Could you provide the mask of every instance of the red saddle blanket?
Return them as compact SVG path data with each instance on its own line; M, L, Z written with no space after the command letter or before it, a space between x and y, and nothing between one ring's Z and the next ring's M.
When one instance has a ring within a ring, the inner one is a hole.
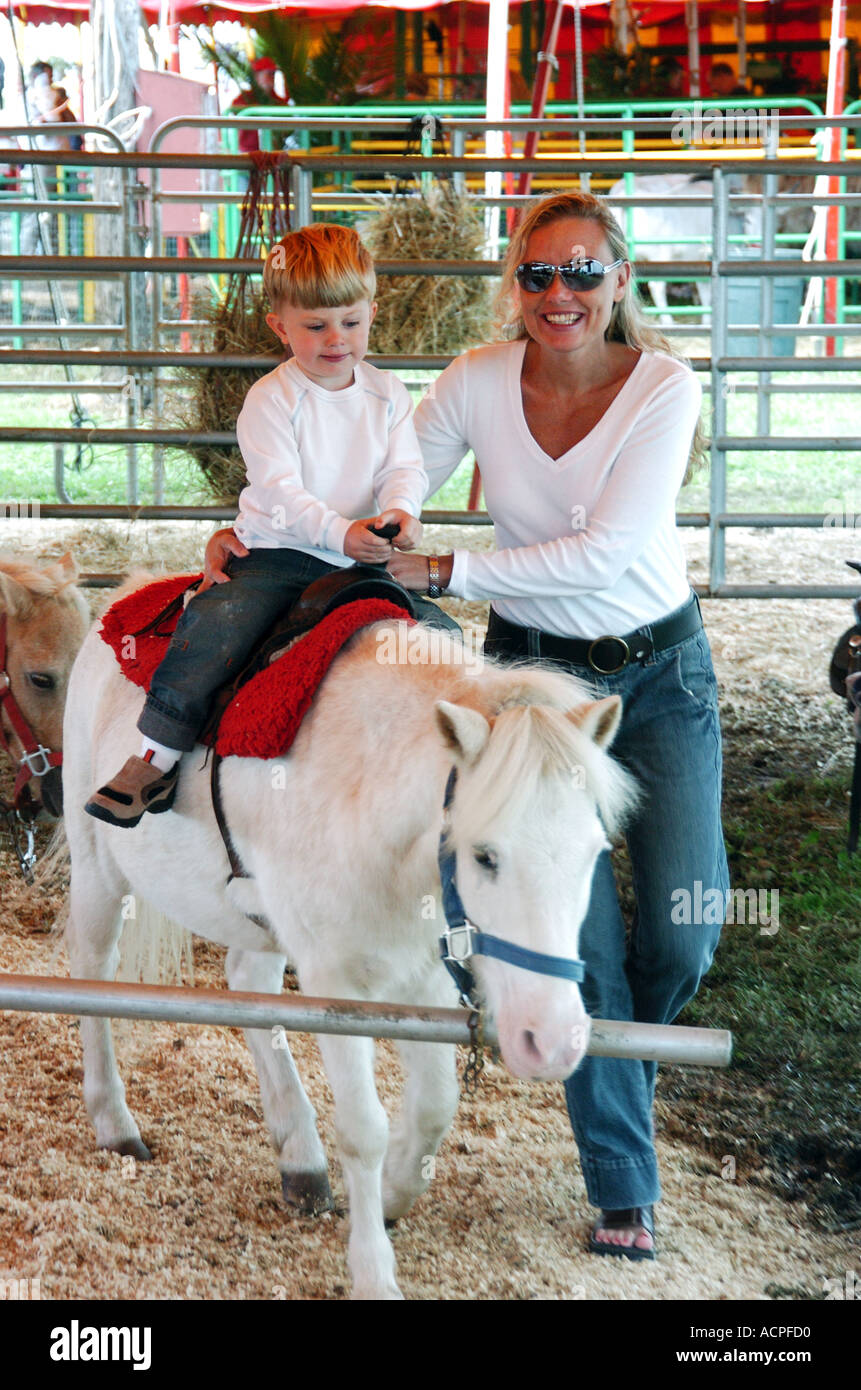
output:
M368 624L385 619L396 619L412 624L414 620L394 604L382 599L363 599L337 608L306 634L300 637L285 654L250 679L237 693L224 712L218 730L215 749L220 756L238 755L267 759L287 752L330 664L349 637ZM173 600L177 600L201 576L191 575L158 580L113 603L101 619L101 637L113 650L124 676L132 683L148 691L152 677L166 650L183 608L178 603L176 611L148 631L143 632Z

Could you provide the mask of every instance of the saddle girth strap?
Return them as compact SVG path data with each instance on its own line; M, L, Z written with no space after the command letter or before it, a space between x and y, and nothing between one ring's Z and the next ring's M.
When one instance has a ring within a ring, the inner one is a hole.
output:
M222 799L219 772L223 759L213 748L211 760L211 796L214 814L226 851L231 871L227 879L228 884L235 878L250 878L254 877L246 872L233 843L228 827Z

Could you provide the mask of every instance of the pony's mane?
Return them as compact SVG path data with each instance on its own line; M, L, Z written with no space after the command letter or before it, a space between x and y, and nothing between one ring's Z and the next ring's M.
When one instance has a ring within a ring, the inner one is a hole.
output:
M566 673L530 666L501 666L488 661L483 676L478 677L488 704L484 711L493 724L489 742L454 800L456 834L477 843L487 836L488 829L521 815L527 803L537 794L541 780L555 777L574 777L594 798L608 833L614 833L637 801L634 779L583 731L570 714L596 698L586 683Z
M65 603L72 604L78 602L73 591L77 572L71 572L58 561L40 568L33 563L8 554L0 553L0 573L4 574L27 591L34 598L56 598Z

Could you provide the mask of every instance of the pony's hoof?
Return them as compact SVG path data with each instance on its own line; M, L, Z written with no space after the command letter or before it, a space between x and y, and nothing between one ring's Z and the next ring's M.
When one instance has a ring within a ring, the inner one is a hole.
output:
M124 1156L130 1156L140 1161L149 1161L153 1160L153 1155L144 1142L140 1138L124 1140L113 1144L101 1146L106 1150Z
M285 1202L307 1215L317 1215L333 1209L333 1201L327 1173L325 1172L282 1173L282 1191Z

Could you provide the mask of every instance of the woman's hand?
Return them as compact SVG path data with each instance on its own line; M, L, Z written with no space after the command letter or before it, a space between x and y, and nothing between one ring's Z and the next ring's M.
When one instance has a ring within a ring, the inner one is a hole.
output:
M414 592L426 593L429 586L429 557L425 555L414 555L396 554L387 566L387 572L405 588ZM446 588L451 579L453 560L453 555L439 557L440 583L442 589Z
M214 584L229 582L230 578L224 568L230 556L244 557L248 555L248 550L236 535L232 528L223 528L214 533L207 544L204 562L204 579L197 593L203 593Z

